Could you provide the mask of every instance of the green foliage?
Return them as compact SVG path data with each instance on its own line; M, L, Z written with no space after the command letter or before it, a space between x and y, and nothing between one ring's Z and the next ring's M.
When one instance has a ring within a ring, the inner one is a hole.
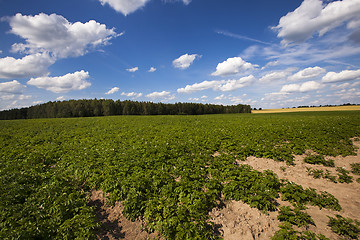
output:
M334 162L335 161L331 159L327 160L326 160L323 155L310 155L306 157L305 156L304 162L311 164L320 164L329 167L333 167L335 166Z
M281 183L275 174L268 171L261 172L236 163L236 159L244 159L250 156L271 158L289 163L293 162L293 154L303 154L308 148L324 155L354 155L354 147L349 139L360 134L360 112L340 113L310 113L254 115L244 114L189 116L123 116L96 118L40 119L33 120L1 121L0 128L0 239L92 239L99 224L95 220L94 210L89 206L89 191L93 188L101 189L109 195L109 202L123 201L123 212L130 220L141 218L149 232L156 230L166 239L218 239L208 213L223 199L241 200L262 211L276 211L276 200L281 192L282 197L299 205L310 204L337 210L341 207L331 194L319 193L312 189L303 189L299 185ZM219 152L221 156L213 157L214 152Z
M309 204L317 206L321 209L322 208L332 209L338 211L342 210L340 205L339 205L338 201L334 196L329 193L325 192L321 192L320 194L316 193L316 190L312 188L303 189L303 187L294 183L288 181L284 181L281 186L280 191L282 195L282 200L288 201L293 203L300 207Z
M293 225L295 225L299 227L303 227L308 228L308 224L314 225L316 225L315 224L310 215L309 216L306 212L300 211L305 209L298 207L293 208L295 209L291 209L291 207L287 206L282 206L284 207L280 207L279 214L277 218L279 220L282 222L287 222Z
M307 168L308 175L313 176L315 179L324 178L325 174L324 176L324 171L320 169L317 169Z
M357 239L360 233L360 222L359 222L355 220L355 221L349 218L345 218L340 215L336 215L336 218L330 217L328 215L329 221L328 226L330 226L333 232L337 233L337 234L346 238L347 239Z
M337 183L336 176L330 174L332 173L328 170L327 169L325 175L324 173L324 178L328 179L333 182L336 183Z
M339 167L335 170L338 172L338 182L341 183L349 183L353 182L353 177L349 175L347 175L351 172L343 168Z
M286 222L278 227L280 227L280 228L271 239L274 240L330 240L321 234L318 235L310 231L304 231L300 232L293 229L290 223Z
M356 175L360 175L360 163L352 163L354 164L350 164L352 170L351 171L352 173Z
M309 167L306 167L308 175L312 176L316 179L323 178L327 179L335 183L337 183L336 176L330 174L332 173L328 170L324 171L320 169L313 169Z

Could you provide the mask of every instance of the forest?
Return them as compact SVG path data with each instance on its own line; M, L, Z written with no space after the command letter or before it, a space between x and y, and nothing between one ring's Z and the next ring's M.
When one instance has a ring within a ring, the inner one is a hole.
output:
M0 112L0 120L23 119L46 118L60 118L83 117L109 116L116 115L193 115L214 114L237 113L251 113L251 109L250 105L233 105L227 106L210 104L190 103L177 103L173 104L146 102L129 101L129 100L124 101L108 99L84 99L80 100L74 100L49 102L25 108L5 110Z

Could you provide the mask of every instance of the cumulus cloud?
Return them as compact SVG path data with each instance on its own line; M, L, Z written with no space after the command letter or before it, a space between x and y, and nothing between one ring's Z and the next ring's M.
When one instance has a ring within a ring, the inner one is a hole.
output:
M99 0L102 5L108 4L111 7L116 11L121 13L126 16L127 15L134 12L139 9L145 6L147 2L151 1L149 0Z
M324 35L327 32L347 22L347 28L353 28L357 27L360 19L360 5L358 0L353 0L333 1L327 4L323 4L322 0L304 0L300 6L295 10L282 17L279 22L279 23L274 29L278 31L278 37L283 39L282 42L284 44L302 42L312 37L315 32L318 32L320 36Z
M231 91L248 86L252 83L256 81L256 78L252 75L249 76L240 78L241 79L233 80L227 80L225 83L225 84L219 86L218 89L221 91Z
M23 85L16 80L12 80L14 81L0 83L0 93L11 94L21 94L26 87L26 86Z
M360 80L360 69L358 70L345 70L338 73L334 72L329 72L322 78L322 82L327 83L338 82L351 81L356 80Z
M11 29L11 33L15 34L24 39L25 39L26 43L17 43L12 46L12 50L18 52L23 52L31 54L42 52L49 52L57 58L63 58L71 56L80 56L85 54L91 49L108 44L111 39L121 35L116 33L114 29L108 29L105 24L101 24L93 20L85 23L78 22L72 23L62 16L55 14L48 15L43 13L33 16L27 16L19 13L14 16L9 18L8 17Z
M157 99L170 100L174 99L175 97L175 95L171 95L171 93L167 91L164 91L160 92L154 92L146 95L147 98Z
M220 95L214 98L214 100L221 100L226 99L225 95L223 94Z
M54 59L49 56L49 55L45 53L41 54L40 52L36 54L29 55L20 59L16 59L11 57L0 58L0 78L7 78L5 79L14 78L18 78L35 77L43 75L47 73L47 68L54 63Z
M310 81L300 84L294 84L284 85L280 91L281 92L287 93L296 92L307 92L317 90L321 88L322 88L322 84L314 81Z
M113 94L119 91L119 88L117 87L113 87L113 88L109 90L109 91L104 94L108 95Z
M249 76L240 78L241 79L231 80L223 80L205 81L191 85L184 86L186 87L177 89L178 94L179 93L191 93L205 90L209 89L213 89L215 91L231 91L248 86L256 80L256 78L252 75Z
M246 70L253 69L255 66L245 61L240 57L236 57L232 58L229 58L225 61L221 63L218 64L216 68L216 69L217 70L210 75L217 76L222 76L233 75L241 72Z
M181 88L177 89L177 92L180 93L191 93L205 90L210 89L217 89L220 85L225 83L224 79L219 81L205 81L198 83L197 83L190 85L185 86L185 88Z
M259 79L260 82L264 83L268 83L279 80L282 80L286 78L294 71L294 68L289 68L283 71L277 71L268 73Z
M51 77L45 76L47 77L31 78L27 83L27 84L35 86L39 88L45 89L49 91L51 91L55 93L65 93L74 90L81 90L87 88L91 86L91 82L85 81L90 77L88 72L82 70L74 73L69 73L63 76L55 77Z
M151 67L148 71L149 72L155 72L157 69L155 67Z
M106 5L107 4L116 11L126 16L131 13L132 13L145 6L147 2L151 1L149 0L99 0L99 1L102 5ZM189 3L193 0L162 0L165 2L170 2L181 1L186 5L191 4Z
M194 54L190 54L192 55L186 54L183 55L173 61L173 66L176 68L181 69L185 69L189 68L192 63L193 63L196 58L200 58L201 56L202 55Z
M137 67L132 68L126 69L128 72L135 72L139 70L139 68Z
M326 70L320 67L316 66L317 67L312 67L306 68L296 73L288 78L288 79L292 81L296 81L305 79L312 78L316 77L326 72Z
M132 92L128 93L122 92L121 95L124 96L135 98L138 98L142 96L143 94L142 93L138 93Z

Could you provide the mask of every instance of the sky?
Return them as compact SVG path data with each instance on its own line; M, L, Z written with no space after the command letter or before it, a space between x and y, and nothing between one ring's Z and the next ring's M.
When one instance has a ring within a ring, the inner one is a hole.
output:
M302 106L335 105L347 103L360 104L360 0L331 1L327 0L251 0L131 0L0 0L0 110L25 107L48 102L75 99L106 99L162 102L167 103L188 102L230 105L237 104L248 104L255 108L282 108Z

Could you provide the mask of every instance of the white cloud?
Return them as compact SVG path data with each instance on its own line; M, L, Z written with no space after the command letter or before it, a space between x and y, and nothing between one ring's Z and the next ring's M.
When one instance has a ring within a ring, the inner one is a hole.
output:
M88 72L82 70L74 73L69 73L63 76L55 77L51 77L45 76L47 77L32 78L26 83L30 85L31 85L57 93L65 93L74 90L81 90L87 88L91 86L91 82L85 81L90 77Z
M279 63L279 62L277 59L276 61L272 61L268 62L265 66L260 69L263 70L269 67L278 65Z
M283 80L287 78L294 70L294 68L289 68L282 71L279 71L271 72L265 75L258 80L263 83L268 83L273 82L279 80Z
M205 90L210 89L218 89L218 88L220 85L225 83L227 81L221 80L219 81L204 81L200 83L196 83L192 85L187 85L185 88L181 88L177 89L177 92L180 93L191 93Z
M317 67L310 67L302 70L296 73L288 78L291 81L296 81L305 79L312 78L316 77L326 72L326 70L320 67L316 66Z
M109 90L109 91L104 94L108 95L113 94L119 91L119 88L117 87L113 87L113 88Z
M277 101L282 101L288 98L289 93L285 92L275 92L271 93L268 93L263 96L265 97L260 100L264 101L272 102Z
M300 84L294 84L284 85L280 91L281 92L289 93L294 92L307 92L317 90L321 88L322 88L322 84L314 81L310 81Z
M276 45L268 46L263 47L259 46L254 50L253 55L257 57L262 57L267 59L279 61L279 65L297 65L295 66L303 65L316 64L320 62L327 61L325 62L333 61L339 59L343 59L350 56L355 56L360 54L360 46L352 44L348 42L343 43L347 38L348 35L345 34L345 36L333 33L332 33L325 36L322 40L318 41L311 41L300 44L294 45L289 45L286 47L281 46L280 44ZM243 51L247 53L247 49ZM341 39L338 41L339 37Z
M178 94L179 93L191 93L205 90L209 89L213 89L215 91L231 91L248 86L256 80L256 78L252 75L248 75L250 76L239 78L241 79L233 80L223 80L205 81L191 85L187 85L185 88L181 88L177 89Z
M329 72L322 78L322 82L326 83L339 82L349 81L356 80L360 80L360 69L358 70L345 70L338 73L334 72Z
M16 59L11 57L0 58L0 78L7 78L5 79L14 78L19 78L34 77L43 75L47 73L47 68L54 63L54 59L47 54L43 53L44 54L36 53L38 54L29 55L24 57L20 59Z
M26 86L23 85L16 80L12 80L14 81L0 83L0 93L11 94L18 94L22 93Z
M216 69L217 70L210 75L217 76L222 76L233 75L246 70L253 69L255 66L245 61L240 57L235 57L233 58L229 58L225 61L221 63L218 64L216 68Z
M121 95L124 96L130 97L137 98L141 97L143 94L142 93L138 93L132 92L128 93L122 92Z
M62 16L54 14L48 15L43 13L33 16L26 16L19 13L8 19L11 27L11 32L26 40L26 44L18 43L13 45L12 51L29 53L50 52L58 58L63 58L71 56L82 56L90 50L103 45L107 45L111 39L120 35L116 33L114 29L108 29L105 24L101 24L93 20L85 23L78 22L72 23Z
M171 100L175 98L175 96L170 94L171 93L167 91L164 91L160 92L154 92L147 95L146 96L147 98L158 99Z
M33 101L32 104L37 105L42 103L44 102L40 100L38 101ZM57 99L58 101L58 98Z
M147 2L151 1L149 0L98 0L100 1L102 5L109 4L112 8L118 12L119 12L126 16L127 15L134 12L139 9L145 6Z
M201 99L199 98L190 98L187 100L192 101L199 101Z
M226 99L226 98L224 94L221 94L221 95L214 98L214 100L221 100Z
M222 91L231 91L248 86L252 83L256 81L256 78L252 75L249 76L240 78L241 79L235 80L227 80L226 83L218 87L219 90Z
M126 69L128 72L135 72L139 70L139 68L137 67L132 68Z
M281 43L286 44L294 42L302 42L312 37L315 32L318 32L320 36L324 35L328 31L348 22L347 28L352 28L357 26L360 19L360 7L359 0L351 0L335 1L325 4L320 0L304 0L300 6L295 10L282 17L279 22L278 26L274 27L274 29L278 30L278 37L283 39Z
M131 13L132 13L145 6L147 2L151 1L149 0L99 0L102 5L109 4L109 6L113 8L116 11L121 13L126 16ZM168 2L181 1L186 5L190 4L192 0L163 0L164 2Z
M65 99L65 97L63 96L59 96L59 97L55 99L58 101L64 101Z
M186 54L183 55L173 61L173 66L176 68L182 69L186 69L190 67L190 66L194 61L196 58L200 58L201 56L202 55L194 54L190 54L192 55Z
M148 71L149 72L155 72L157 69L155 67L151 67Z

